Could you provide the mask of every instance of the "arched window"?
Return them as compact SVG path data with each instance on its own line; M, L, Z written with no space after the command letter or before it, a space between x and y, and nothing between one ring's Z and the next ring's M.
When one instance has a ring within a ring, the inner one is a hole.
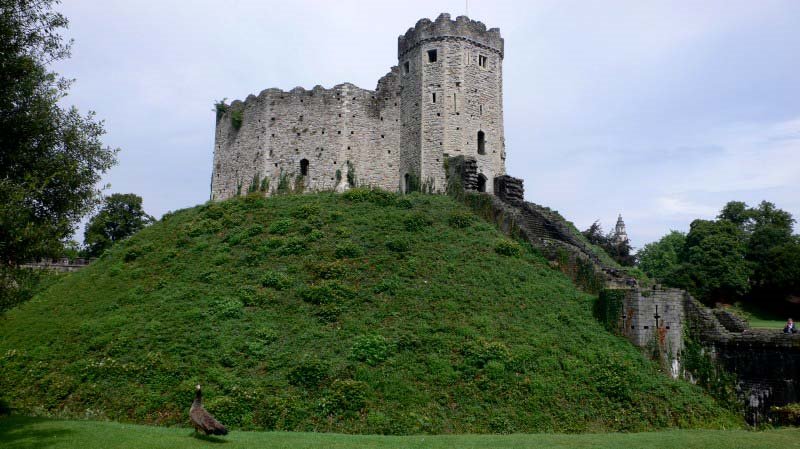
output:
M478 177L477 184L477 188L478 192L486 192L486 186L487 178L483 174L479 174Z
M485 135L483 131L478 131L477 136L477 146L478 154L482 155L486 154L485 149Z
M308 175L309 161L306 159L302 159L300 162L300 172L301 176L306 176Z

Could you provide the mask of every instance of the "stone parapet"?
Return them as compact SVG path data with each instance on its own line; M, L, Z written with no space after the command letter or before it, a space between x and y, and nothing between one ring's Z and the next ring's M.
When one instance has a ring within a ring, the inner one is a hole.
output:
M451 20L450 14L441 13L434 22L426 18L419 20L413 28L409 28L405 34L398 37L398 58L402 59L404 55L414 48L425 42L440 39L451 38L468 40L477 45L496 52L502 57L504 50L504 41L500 34L499 28L492 28L487 30L486 26L481 22L472 20L465 16L458 16L455 20Z

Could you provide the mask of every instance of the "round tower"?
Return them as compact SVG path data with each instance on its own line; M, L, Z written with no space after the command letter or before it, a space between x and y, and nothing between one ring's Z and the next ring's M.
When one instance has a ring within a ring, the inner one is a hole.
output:
M480 189L491 193L494 177L505 174L505 151L503 121L502 80L503 41L498 28L487 29L483 23L460 16L453 22L448 14L441 14L434 22L424 18L398 39L398 58L400 70L401 102L401 151L400 164L401 188L405 190L416 187L437 192L443 192L446 186L444 166L444 158L459 156L474 157L477 162Z

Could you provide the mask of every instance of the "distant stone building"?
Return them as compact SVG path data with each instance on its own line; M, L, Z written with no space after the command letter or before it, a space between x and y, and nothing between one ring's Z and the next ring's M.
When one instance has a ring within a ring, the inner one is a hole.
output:
M620 214L616 223L614 233L612 237L612 242L614 245L618 245L629 242L629 239L627 235L626 228L625 224L621 215Z
M375 91L366 90L347 83L328 89L318 86L308 90L298 87L287 92L272 88L227 105L218 104L211 190L211 199L224 199L259 189L268 194L280 189L303 190L343 190L356 185L373 186L392 191L424 190L441 193L445 188L445 160L450 157L462 156L474 158L477 164L477 190L493 192L495 178L505 174L505 148L503 123L502 68L504 42L497 27L487 30L484 24L462 16L453 21L448 14L442 14L434 21L423 19L398 38L398 65L378 81Z

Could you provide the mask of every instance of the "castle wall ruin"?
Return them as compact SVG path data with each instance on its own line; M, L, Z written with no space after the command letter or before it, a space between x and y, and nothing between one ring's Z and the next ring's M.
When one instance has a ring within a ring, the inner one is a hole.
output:
M502 108L502 75L503 41L497 28L488 30L483 24L463 16L453 20L445 13L433 21L423 19L398 38L398 64L379 80L374 92L346 83L328 89L318 86L308 90L299 87L287 92L277 89L268 89L239 101L219 106L216 125L211 197L220 200L258 190L270 194L282 188L311 191L344 190L355 185L376 187L392 191L423 190L442 193L446 187L444 159L461 155L474 157L486 190L492 192L494 177L505 174L505 151Z

